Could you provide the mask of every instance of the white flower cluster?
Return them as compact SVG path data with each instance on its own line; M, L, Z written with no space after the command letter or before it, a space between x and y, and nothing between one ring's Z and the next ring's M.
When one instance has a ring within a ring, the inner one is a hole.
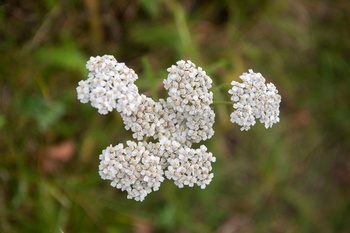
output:
M100 156L101 162L99 168L101 177L112 181L111 185L128 193L128 198L133 198L138 201L142 201L152 190L156 191L165 177L171 180L179 187L186 185L191 187L195 184L203 188L210 183L213 177L211 163L216 160L203 144L199 149L191 149L192 144L211 138L214 133L213 127L215 114L210 105L213 101L213 94L209 91L212 81L201 68L196 66L190 61L179 61L168 69L169 74L164 83L165 89L168 90L169 96L166 100L160 99L158 103L144 95L140 95L137 87L134 83L137 78L137 74L123 63L117 62L113 56L105 55L103 56L91 57L87 64L89 75L87 80L79 82L77 89L78 99L83 103L90 102L93 107L97 108L99 113L106 114L114 109L121 114L126 129L133 132L133 138L138 139L138 143L127 141L127 148L120 144L114 147L110 146L105 149ZM151 137L160 141L156 143L142 141L146 137Z
M143 201L146 196L153 191L157 191L164 180L164 176L170 180L174 180L175 185L181 188L186 185L192 187L196 184L204 189L211 181L213 177L211 163L216 161L211 152L207 152L207 148L203 145L198 149L194 149L184 146L177 142L166 139L162 139L159 143L146 142L144 141L136 143L132 141L127 141L125 149L122 143L114 147L110 146L103 150L100 158L99 173L102 179L112 180L111 185L123 191L127 191L129 200L132 198L138 201Z
M131 141L127 141L127 147L124 148L123 144L121 143L114 147L110 146L105 149L100 156L99 173L102 179L112 180L111 185L112 186L128 192L128 198L133 198L138 201L143 201L146 196L151 192L159 189L161 183L164 179L163 172L160 162L160 158L156 156L146 149L144 143L140 142L137 144Z
M169 179L174 180L175 186L176 184L180 189L186 185L193 187L195 183L203 189L209 184L214 176L213 173L210 173L212 169L211 162L215 162L216 158L209 152L207 152L207 148L203 145L198 149L192 149L188 147L182 147L174 154L178 155L174 158L168 159L168 167L165 172L165 176Z
M230 116L231 118L231 122L236 123L241 126L241 130L249 130L251 126L255 125L256 121L255 119L260 119L260 122L265 124L265 128L273 127L271 126L279 121L279 109L281 98L274 84L271 83L265 84L265 78L259 73L254 73L253 70L249 70L249 73L243 73L240 77L243 83L232 81L232 88L228 92L232 95L231 100L235 102L233 106L235 110Z
M164 81L164 86L168 93L168 97L157 102L139 92L137 86L133 83L138 79L137 74L123 63L119 63L112 55L91 57L86 66L89 71L88 80L80 81L77 89L78 99L83 103L90 102L93 107L97 108L99 113L104 114L116 110L121 114L126 129L133 131L132 137L139 142L127 141L125 146L121 143L115 146L110 146L103 150L100 158L99 173L102 179L110 180L112 186L128 193L127 197L142 202L151 191L157 191L165 178L172 180L179 188L197 185L204 189L211 181L213 176L211 163L216 160L203 144L197 149L191 148L193 143L198 143L212 137L214 133L213 127L215 114L210 105L213 101L213 94L210 90L212 81L202 68L196 66L190 61L179 61L168 69L168 77ZM249 69L249 73L244 73L240 77L244 83L232 82L232 89L229 90L235 111L231 115L231 121L240 125L242 130L248 130L256 123L256 118L268 128L279 121L279 106L282 99L273 83L265 84L264 76ZM155 142L146 142L144 138L153 138Z
M89 71L88 80L81 80L77 88L78 98L82 103L86 103L90 102L93 107L97 108L100 114L106 114L114 109L116 109L125 115L129 115L137 108L141 101L141 97L138 93L138 89L134 82L138 79L137 74L123 63L118 63L112 55L106 55L102 57L99 56L95 57L91 57L86 66Z

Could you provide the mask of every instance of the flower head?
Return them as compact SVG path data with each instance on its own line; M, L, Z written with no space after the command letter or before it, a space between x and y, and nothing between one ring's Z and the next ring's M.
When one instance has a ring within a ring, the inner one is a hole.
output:
M137 87L133 82L138 78L136 73L131 69L127 67L124 63L118 63L114 57L110 55L105 55L103 56L91 57L86 66L89 71L88 79L80 81L77 88L78 99L83 103L91 102L91 105L96 108L100 114L106 114L114 109L118 108L119 112L129 115L136 109L140 101Z
M190 61L179 61L168 69L169 75L164 81L164 85L169 97L165 100L161 99L157 102L139 92L137 87L134 83L137 78L136 73L124 64L117 62L113 56L106 55L102 56L91 57L86 66L89 71L88 80L80 81L77 89L78 99L83 103L90 102L93 107L97 108L99 113L106 114L114 110L120 113L126 129L132 131L132 136L139 142L126 141L126 147L121 143L116 146L110 146L103 150L100 158L99 173L102 179L110 180L112 186L128 193L128 197L141 202L150 192L158 190L161 183L164 179L163 174L167 178L172 180L179 187L186 185L192 187L195 183L202 188L209 184L213 177L211 164L215 159L205 146L195 149L191 148L192 144L208 139L214 135L213 127L215 115L210 105L213 101L213 93L209 91L212 81L202 68L196 66ZM143 140L148 136L159 142L147 142Z
M202 145L197 149L191 148L193 143L198 143L212 137L214 133L213 126L215 119L215 114L210 106L213 102L213 94L210 90L212 83L211 79L202 68L189 61L180 60L168 69L168 77L163 82L165 88L168 92L168 97L157 102L151 98L139 93L138 87L134 83L138 78L134 70L119 62L112 55L91 57L86 66L89 71L88 79L79 82L77 89L78 99L83 103L90 102L93 107L97 108L99 113L106 114L114 110L120 113L126 129L132 131L132 137L139 142L126 141L126 147L121 143L115 146L110 145L100 153L99 173L102 179L110 180L112 186L126 192L128 198L143 201L147 195L153 191L157 191L165 178L173 181L176 186L180 187L197 185L204 189L209 184L214 176L211 163L217 159ZM256 123L257 118L268 128L279 121L279 106L282 99L273 83L265 84L265 78L260 74L250 71L240 76L244 83L232 82L232 88L228 91L232 95L231 100L236 101L233 106L235 110L231 115L231 121L240 125L242 130L247 130ZM145 138L152 138L153 142L147 142Z
M215 162L216 158L209 152L207 152L207 148L203 145L198 149L192 149L188 147L181 147L177 152L177 156L173 158L168 159L168 166L165 172L165 176L169 179L174 180L175 185L182 189L185 185L192 187L196 184L203 189L209 184L214 176L211 172L212 168L211 162Z
M231 100L235 102L233 106L235 111L230 114L231 122L236 123L241 126L241 130L249 130L251 126L255 125L256 121L255 119L259 119L261 123L264 123L266 128L273 127L271 126L279 121L279 109L281 98L274 84L271 83L265 84L265 78L259 73L255 73L250 68L249 73L244 73L239 77L244 83L239 83L235 81L232 81L232 88L228 91L232 95Z
M159 189L161 183L164 179L163 174L163 170L161 169L160 158L156 155L150 153L142 142L136 143L131 141L127 141L127 146L124 148L123 144L121 143L114 147L110 146L103 150L100 158L99 173L102 179L111 180L111 186L115 187L123 191L127 191L129 199L133 198L138 201L143 201L146 196L151 192Z

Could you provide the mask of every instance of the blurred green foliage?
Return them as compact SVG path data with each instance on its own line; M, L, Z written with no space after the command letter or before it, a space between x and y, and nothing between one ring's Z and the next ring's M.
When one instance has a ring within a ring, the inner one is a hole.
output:
M0 151L0 232L219 232L350 232L350 105L350 67L348 63L350 55L350 2L345 0L324 1L278 0L221 1L197 0L180 1L170 0L126 0L112 1L43 0L39 1L7 1L0 3ZM179 189L169 181L164 182L159 191L151 194L141 203L126 199L126 194L109 186L108 182L101 180L97 172L100 151L110 144L116 144L132 138L130 132L126 131L118 114L100 115L91 107L77 102L75 89L79 80L86 78L85 64L89 56L112 54L119 61L124 62L140 75L137 84L142 92L156 99L166 96L161 82L167 76L166 69L180 59L189 59L205 69L214 81L215 109L216 115L215 136L205 143L217 158L214 168L215 177L210 185L203 191L199 187ZM219 104L230 99L226 92L230 83L249 68L258 71L277 86L282 96L281 122L268 131L258 124L250 132L240 132L239 127L228 122L232 106Z

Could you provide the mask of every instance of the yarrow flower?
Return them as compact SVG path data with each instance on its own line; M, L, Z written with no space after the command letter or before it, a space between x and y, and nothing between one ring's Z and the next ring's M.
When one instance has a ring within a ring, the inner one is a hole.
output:
M134 141L126 141L127 147L124 148L123 144L121 143L114 147L110 146L105 149L100 156L99 173L102 179L112 180L111 185L112 186L128 192L128 198L133 198L138 201L143 201L146 196L151 192L159 189L161 183L164 179L163 174L164 174L160 162L160 157L153 154L148 150L145 147L144 143L140 142L136 144Z
M99 173L102 179L110 180L112 186L128 193L128 197L142 202L150 192L158 190L161 183L166 178L174 181L175 185L182 188L186 185L192 187L196 184L202 188L209 184L213 178L211 162L215 162L215 157L209 152L205 146L201 145L199 149L191 149L192 143L198 143L212 137L214 133L213 126L215 117L215 113L210 107L213 101L213 93L209 91L212 81L205 71L190 61L179 61L168 69L168 78L163 82L168 94L168 99L161 99L157 102L139 92L137 86L133 83L138 79L137 74L123 63L117 62L113 56L106 55L102 56L91 57L86 66L89 71L88 80L80 81L77 89L78 99L83 103L90 102L93 107L97 108L99 113L104 114L116 110L121 114L126 129L133 131L132 137L140 142L127 141L126 148L122 143L115 146L110 146L103 150L100 159ZM147 136L159 141L156 143L143 141Z
M88 79L84 81L83 80L79 82L79 86L77 87L78 99L83 103L91 102L91 105L96 108L100 114L106 114L114 109L116 109L124 115L130 115L135 110L136 110L141 101L141 97L138 93L138 89L134 82L138 79L137 74L123 63L118 63L112 55L106 55L102 57L99 56L95 57L91 57L86 66L89 71Z
M273 127L271 126L279 121L279 109L281 98L274 84L271 83L265 84L266 80L260 73L255 73L250 68L249 73L244 73L239 77L244 83L239 83L235 81L231 82L232 88L228 91L232 95L231 100L235 102L233 105L235 111L230 114L232 124L236 123L241 126L241 130L249 130L251 126L255 125L256 121L255 119L259 119L261 123L264 123L266 128Z
M115 146L110 145L100 153L99 173L102 179L111 181L110 185L127 193L127 198L142 202L151 191L157 191L165 178L171 180L180 188L187 186L192 187L196 185L204 189L211 181L214 176L211 163L217 161L212 153L207 151L207 147L201 144L198 149L191 148L193 143L198 143L211 138L214 134L213 126L215 119L215 114L210 106L213 102L213 93L209 90L212 84L212 80L201 67L197 67L190 61L181 60L167 69L169 73L167 78L163 82L165 88L168 92L168 97L157 102L139 92L138 88L134 83L138 77L134 70L119 62L111 55L91 57L86 66L89 71L88 79L80 81L76 89L78 99L83 103L90 103L101 114L106 114L114 110L120 113L126 129L132 131L132 137L139 142L126 141L126 147L122 142ZM240 124L244 130L248 130L250 126L255 124L255 118L260 118L267 128L279 121L278 114L278 109L281 98L273 84L265 84L265 80L260 73L256 74L251 71L240 76L244 83L232 82L233 87L229 92L232 96L232 100L238 102L233 105L236 110L231 114L231 121ZM145 138L153 138L153 142L145 141Z

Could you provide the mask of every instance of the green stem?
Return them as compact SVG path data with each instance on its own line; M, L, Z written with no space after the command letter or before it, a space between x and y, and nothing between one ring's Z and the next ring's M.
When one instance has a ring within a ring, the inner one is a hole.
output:
M213 105L222 105L226 104L228 105L232 105L235 103L231 101L215 101L214 100Z

